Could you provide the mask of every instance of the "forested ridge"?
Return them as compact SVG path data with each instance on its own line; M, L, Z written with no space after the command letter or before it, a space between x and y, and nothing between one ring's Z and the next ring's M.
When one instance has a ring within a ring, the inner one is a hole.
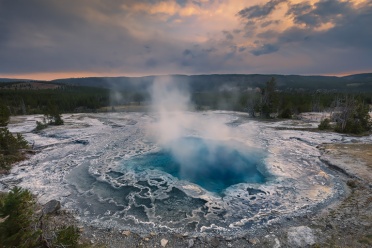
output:
M333 117L344 124L336 127L337 131L358 132L369 131L369 120L365 120L364 128L345 128L345 124L350 122L350 118L360 119L361 114L366 117L371 109L372 101L372 74L363 74L351 75L346 77L263 75L233 75L198 75L192 76L176 75L172 76L172 81L182 89L186 89L191 94L191 105L197 110L229 110L247 112L253 117L266 118L293 118L301 113L315 111L339 112L347 109L343 119L339 116ZM84 78L56 80L49 82L24 81L14 82L4 82L0 84L0 102L7 107L11 115L46 114L52 110L57 116L61 113L108 111L116 111L121 109L116 106L142 105L147 107L152 101L149 93L151 85L157 83L155 76L133 78L124 77L114 78ZM347 123L345 117L349 119Z
M107 89L92 87L60 85L58 88L52 89L45 89L31 90L27 88L8 89L0 88L0 101L8 107L12 115L35 114L44 114L46 107L52 105L56 106L61 113L76 112L82 112L86 111L90 112L104 106L108 106L110 102L110 97L109 90Z

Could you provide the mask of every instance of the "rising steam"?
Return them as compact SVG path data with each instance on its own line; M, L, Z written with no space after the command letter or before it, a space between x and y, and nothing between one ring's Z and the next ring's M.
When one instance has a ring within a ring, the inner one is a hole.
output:
M151 89L152 105L151 109L156 116L157 120L150 128L150 132L156 139L158 143L166 147L169 143L189 135L190 131L194 131L200 134L202 134L203 138L222 140L229 139L230 135L227 126L217 120L209 120L193 113L194 107L190 100L190 94L188 88L184 85L180 85L170 76L156 78Z
M171 79L173 77L160 77L154 83L151 91L152 101L152 110L157 120L150 127L150 132L162 149L170 153L175 161L180 165L180 178L206 186L205 182L210 181L220 189L226 187L224 186L247 181L254 182L260 182L262 179L256 171L257 162L261 159L261 155L254 150L247 151L242 149L242 146L231 140L230 130L224 122L224 118L208 118L208 114L195 113L190 98L189 90ZM253 173L246 173L251 170Z

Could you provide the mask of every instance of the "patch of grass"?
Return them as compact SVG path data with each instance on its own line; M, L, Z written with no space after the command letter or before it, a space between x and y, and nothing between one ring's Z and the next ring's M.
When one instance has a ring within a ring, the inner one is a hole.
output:
M71 226L66 226L61 229L57 231L57 235L56 239L54 243L59 246L66 247L78 247L79 231L77 227Z
M354 189L358 187L358 184L356 180L349 180L348 179L347 184L350 188Z
M364 237L358 240L359 243L363 244L372 245L372 239L367 237L368 236L365 237ZM367 235L369 236L371 235Z

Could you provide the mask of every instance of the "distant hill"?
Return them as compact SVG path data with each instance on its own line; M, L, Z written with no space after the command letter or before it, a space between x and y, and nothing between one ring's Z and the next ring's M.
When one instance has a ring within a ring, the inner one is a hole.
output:
M0 84L0 89L9 90L35 90L52 89L56 89L61 87L61 85L55 83L47 82L41 82L25 81L23 82L17 81L13 82L7 82Z
M242 91L252 88L261 87L273 77L276 79L277 85L280 90L325 90L348 91L368 91L372 92L372 73L367 73L363 74L356 74L343 77L327 76L312 76L290 75L282 75L272 74L268 75L256 74L223 74L201 75L172 75L174 82L183 87L189 88L193 92L217 91L228 90L237 90ZM143 77L98 77L57 79L50 82L81 86L87 86L119 90L136 91L146 91L152 84L157 79L161 78L161 76L147 76Z
M28 81L32 81L34 80L24 79L18 79L4 78L0 78L0 83L15 82L23 82Z

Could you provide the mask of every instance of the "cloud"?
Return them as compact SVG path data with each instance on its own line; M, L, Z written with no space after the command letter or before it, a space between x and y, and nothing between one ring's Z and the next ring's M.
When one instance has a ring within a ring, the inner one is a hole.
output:
M368 54L372 57L372 31L369 24L372 24L372 5L370 1L367 1L357 4L351 1L323 0L314 3L302 2L296 4L288 3L288 9L283 17L290 18L284 22L293 21L288 27L276 28L282 24L278 23L273 24L271 20L266 17L261 20L252 21L255 26L261 22L261 29L252 29L246 25L246 31L249 31L251 36L255 39L249 51L252 55L257 56L272 54L277 53L296 58L307 56L307 60L306 65L308 70L315 70L324 72L326 67L336 71L345 70L357 70L357 67L361 68L361 64L364 64L363 69L372 67L367 65L366 55L359 58L365 62L358 61L359 54ZM324 65L325 61L328 61L329 65ZM322 60L314 57L324 58ZM344 60L350 63L342 62ZM354 65L358 62L358 66Z
M287 2L287 0L272 0L264 4L251 6L243 9L238 12L238 15L243 18L250 20L253 19L257 19L266 17L274 11L278 5L284 2Z
M234 38L234 37L231 32L225 30L223 31L222 31L225 36L226 39L229 40L233 40Z
M253 55L258 56L266 54L268 54L276 52L280 49L279 48L277 45L271 44L265 44L260 47L252 50L250 51Z
M346 16L349 15L353 8L353 4L348 1L327 0L323 1L320 1L312 5L307 2L296 4L290 5L287 15L292 16L295 24L303 24L309 27L318 27L326 23L335 23Z
M80 72L84 72L84 76L91 74L122 75L176 74L225 73L331 73L346 70L372 70L370 61L372 38L372 9L370 0L313 0L309 1L293 0L250 1L222 0L69 0L62 1L55 0L0 0L0 76L33 73L43 73L47 74L69 72L76 76ZM348 66L343 60L349 61Z

